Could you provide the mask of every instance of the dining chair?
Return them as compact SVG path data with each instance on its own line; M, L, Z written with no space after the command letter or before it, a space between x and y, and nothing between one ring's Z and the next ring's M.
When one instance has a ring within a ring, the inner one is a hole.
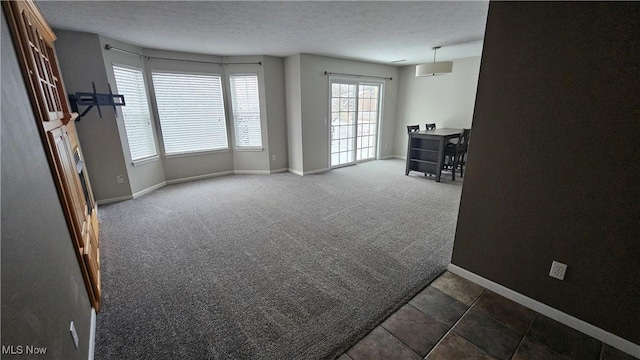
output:
M427 123L426 126L426 130L435 130L436 128L436 123Z
M464 169L470 135L470 129L463 129L459 135L457 143L450 143L445 146L445 160L443 163L443 169L450 170L452 174L452 181L455 181L455 174L458 167L460 171L460 177L464 177Z
M421 129L419 129L419 125L408 125L407 128L407 132L417 132Z

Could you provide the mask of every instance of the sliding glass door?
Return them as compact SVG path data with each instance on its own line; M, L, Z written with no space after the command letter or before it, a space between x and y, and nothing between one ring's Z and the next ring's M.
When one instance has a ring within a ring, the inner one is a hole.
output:
M378 131L381 84L340 80L331 80L331 87L330 109L331 117L331 129L330 164L332 168L353 164L357 162L376 158L377 150L377 135Z
M331 158L331 167L347 165L355 163L356 135L357 94L358 83L332 82L331 85L331 146L330 150Z
M356 158L357 161L375 159L377 152L377 134L379 118L379 106L380 84L364 84L360 83L358 89L358 111L357 115Z

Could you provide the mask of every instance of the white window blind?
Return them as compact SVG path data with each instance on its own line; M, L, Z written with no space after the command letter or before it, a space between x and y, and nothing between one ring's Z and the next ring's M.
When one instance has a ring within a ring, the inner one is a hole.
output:
M153 72L152 75L165 151L167 155L216 150L228 148L227 133L221 79L219 75Z
M132 160L134 163L138 160L152 157L157 155L146 91L142 71L135 69L118 66L113 66L118 94L124 95L125 101L125 106L121 107L122 111L127 138Z
M260 111L258 81L257 73L247 75L230 75L230 84L236 147L262 147L262 141Z

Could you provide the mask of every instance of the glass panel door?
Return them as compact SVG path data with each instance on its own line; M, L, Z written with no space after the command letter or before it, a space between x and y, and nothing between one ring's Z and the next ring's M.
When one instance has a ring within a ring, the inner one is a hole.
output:
M352 82L341 80L331 81L331 129L330 164L331 168L353 164L358 161L373 159L377 158L377 141L381 84L360 82Z
M335 82L331 84L331 147L330 151L331 159L331 167L347 165L355 163L356 159L356 128L357 106L357 83L339 83Z
M358 99L357 133L356 154L356 161L375 159L377 150L377 137L378 117L380 84L363 84L359 84Z

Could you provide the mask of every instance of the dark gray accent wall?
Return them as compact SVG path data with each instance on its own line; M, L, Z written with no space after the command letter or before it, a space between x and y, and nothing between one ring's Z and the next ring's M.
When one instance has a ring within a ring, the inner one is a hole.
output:
M468 161L461 200L452 263L481 276L640 345L640 305L640 188L638 182L640 155L640 3L599 2L491 2L489 11L479 79ZM554 279L548 275L553 259L569 265L564 282Z
M3 11L1 34L1 201L1 333L2 347L14 346L16 353L21 345L26 354L26 345L47 348L46 355L37 357L44 359L86 359L89 351L90 321L91 307L51 172L45 154L6 20ZM75 350L69 330L71 320L75 325L80 341L79 348ZM3 355L2 359L33 358L24 354L15 356Z

